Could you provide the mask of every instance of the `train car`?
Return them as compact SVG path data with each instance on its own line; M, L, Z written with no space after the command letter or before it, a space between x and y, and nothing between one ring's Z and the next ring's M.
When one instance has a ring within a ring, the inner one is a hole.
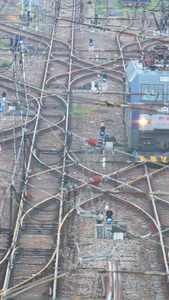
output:
M130 153L134 153L139 161L150 161L164 163L168 163L169 159L169 52L167 47L159 45L155 47L152 51L148 52L146 56L141 61L133 60L129 63L125 71L124 86L124 103L128 105L124 110L124 116L126 147L126 151ZM135 109L136 107L140 109Z
M151 2L151 0L129 0L131 1L127 0L119 0L119 4L120 3L125 7L143 7L150 4Z

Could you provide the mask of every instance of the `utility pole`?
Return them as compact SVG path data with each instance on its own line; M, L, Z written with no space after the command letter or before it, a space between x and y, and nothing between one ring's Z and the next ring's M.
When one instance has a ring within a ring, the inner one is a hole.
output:
M27 6L29 6L29 10L31 13L31 7L32 5L31 1L33 0L22 0L21 13L21 17L23 17L23 13L24 14L26 9L24 8Z
M32 5L31 0L29 0L29 10L31 13L31 7L32 9L31 5L31 3Z
M97 0L95 0L94 7L95 7L94 11L94 15L98 14L97 13Z
M145 17L146 17L145 13L145 9L143 7L143 12L141 18L142 19L141 30L144 31L145 29Z
M16 34L15 39L11 38L11 49L14 55L13 73L14 79L14 84L15 88L14 91L14 101L16 101L17 105L20 105L19 97L18 92L17 72L18 67L17 56L18 53L22 55L21 56L19 60L20 71L22 72L23 82L25 94L26 108L28 108L28 100L27 87L25 77L24 57L24 42L21 37L22 36L17 35Z
M24 9L25 11L24 6L24 0L22 0L21 13L21 19L23 19Z
M12 202L13 198L12 200L13 194L12 196L13 192L13 187L11 184L10 191L10 216L9 225L9 229L12 230Z
M15 88L14 91L14 102L16 99L16 103L19 104L20 104L19 98L18 95L18 90L17 75L17 58L16 60L17 54L17 49L18 48L14 47L14 62L13 67L14 83Z
M21 39L20 42L20 46L21 56L21 60L20 62L22 66L22 73L24 85L25 96L26 106L28 110L28 102L27 87L25 78L25 74L24 59L24 43Z

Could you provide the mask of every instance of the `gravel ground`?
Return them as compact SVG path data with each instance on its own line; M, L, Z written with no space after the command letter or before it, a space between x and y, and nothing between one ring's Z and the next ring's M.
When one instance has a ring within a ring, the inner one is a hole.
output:
M107 259L121 261L121 269L130 273L122 275L122 299L127 300L131 299L138 300L142 299L145 300L163 300L167 299L162 289L163 281L160 277L152 277L145 275L131 274L131 271L137 272L154 271L159 271L163 270L162 265L158 263L157 246L151 242L146 242L142 241L138 238L130 238L126 235L123 240L103 239L94 239L95 221L90 218L83 218L76 214L72 225L71 219L65 226L62 238L62 248L60 257L61 261L60 266L61 269L74 268L74 272L59 281L59 291L58 296L74 299L80 299L84 297L88 299L93 299L93 295L95 276L96 270L103 270L106 263L106 258L99 261L99 255L103 255L107 251L108 254ZM93 99L104 99L119 103L122 99L118 92L122 90L122 84L112 81L108 78L107 82L109 94L104 93L97 96L90 91L83 91L83 93L79 93L74 89L73 99L83 96L84 100L79 103L74 102L72 106L79 109L88 110L84 115L73 114L71 120L71 130L74 134L71 149L83 149L85 142L76 136L77 135L87 139L90 137L99 139L100 122L104 119L107 134L115 136L118 143L124 146L124 127L122 119L122 109L116 108L97 106L86 103L85 98L90 99L91 103ZM117 204L110 198L103 197L91 205L86 207L86 210L100 210L104 211L105 202L109 201L109 206L114 213L114 219L124 221L127 226L127 230L135 236L139 237L150 232L145 222L133 212ZM87 29L77 34L76 43L80 54L79 56L91 62L91 54L84 54L83 49L88 50L87 41L92 37L94 42L94 48L107 49L112 46L114 37L102 32L98 32L91 33ZM106 168L93 163L104 156L97 154L92 155L88 154L84 155L76 154L78 158L79 162L92 169L106 174L118 170L121 166L114 164L106 164ZM118 158L107 152L106 159L112 160ZM93 195L89 187L88 193L86 189L86 199ZM95 76L79 84L83 85L91 80L96 80ZM76 202L82 201L82 196L77 196ZM90 260L85 263L80 263L82 258ZM125 42L129 41L129 37L125 37ZM111 95L111 92L117 92L117 95ZM70 238L73 244L68 246ZM78 176L75 171L74 175ZM103 60L105 58L103 52Z
M153 270L160 270L160 266L155 263L157 259L156 247L149 242L140 241L138 238L128 238L126 235L123 240L101 239L94 239L95 221L90 218L83 218L77 215L76 214L72 227L72 233L71 230L71 222L68 223L67 234L66 236L66 227L63 236L64 261L62 259L62 253L60 268L73 268L74 272L62 279L59 285L59 296L66 297L88 297L89 299L93 299L94 284L95 278L95 271L104 270L106 262L106 257L99 261L99 255L105 257L107 254L107 260L120 261L122 270L129 272L126 274L122 274L122 299L128 300L132 298L137 300L141 299L148 300L146 299L156 300L156 293L162 297L159 299L165 299L161 292L155 290L154 286L154 282L150 276L131 274L132 271L137 273L139 271L143 272ZM132 212L114 203L111 199L102 199L104 204L106 200L109 200L109 205L114 213L114 219L125 221L128 230L136 236L140 236L146 234L147 228L144 222ZM73 246L68 246L68 237L73 235ZM95 202L95 210L99 206L97 201L97 205ZM80 263L81 258L84 262L86 258L86 263ZM156 276L155 281L159 280Z
M161 287L157 288L157 281L160 286L163 282L156 277L153 281L150 276L142 275L133 275L129 271L135 271L161 270L161 265L157 263L158 259L155 245L149 242L142 242L139 238L133 239L129 239L126 235L123 240L97 239L94 238L95 220L87 218L83 218L76 214L73 221L69 221L65 226L62 236L62 249L60 253L60 266L61 270L74 267L75 271L59 282L59 296L68 298L73 297L84 297L93 298L93 294L95 271L100 269L103 270L105 265L105 259L102 261L96 259L100 254L108 253L108 259L113 260L120 260L121 264L122 270L128 270L129 274L122 274L123 296L124 300L134 299L135 300L166 300L165 296L161 293ZM86 114L82 115L72 114L72 120L71 131L76 134L86 139L90 137L99 138L100 124L101 120L105 120L106 134L114 135L119 143L124 144L124 131L122 119L122 110L118 108L114 108L91 105L81 102L77 108L89 110ZM110 197L102 198L97 202L92 204L95 210L100 209L104 210L105 201L109 201L111 209L113 210L115 219L125 221L129 231L136 235L142 236L148 233L148 226L134 212L130 211L114 202ZM91 58L91 54L86 56L81 50L88 50L88 42L91 37L94 41L94 47L102 49L110 49L113 47L114 35L111 36L102 32L91 32L88 30L82 30L82 32L78 32L76 36L76 47L80 53L80 57L89 61L95 61L94 57ZM118 102L122 100L120 95L113 95L105 94L96 96L90 91L77 92L74 88L73 98L77 97L93 99L104 99ZM39 67L36 71L36 65L32 63L28 70L28 74L30 71L29 82L38 85L40 84L41 65L37 62ZM1 157L3 165L6 169L12 170L13 160L10 153L11 149L6 146L2 149ZM122 89L121 84L107 79L108 92L117 92ZM84 147L84 140L74 136L71 149L80 149ZM4 128L4 123L7 119L10 128L13 123L13 117L7 118L4 114L0 122L0 128ZM98 169L105 173L114 171L114 165L107 164L105 170L100 165ZM90 159L90 155L84 156L79 155L79 159L88 166L91 166ZM10 179L10 174L3 173L1 178L2 186ZM94 256L94 259L84 264L80 263L80 258ZM95 80L97 75L94 75L89 79L84 80L80 85ZM68 236L73 235L73 246L68 245ZM104 61L107 55L102 53L99 63ZM88 8L88 16L94 15L92 11ZM114 54L109 54L111 59L114 59ZM89 189L88 194L92 195L92 191ZM33 75L32 66L34 66L35 71ZM72 110L77 105L73 103ZM19 116L16 122L20 122ZM107 154L111 157L112 160L112 154ZM99 34L99 39L95 37ZM126 38L125 42L130 40ZM6 209L5 216L8 213Z

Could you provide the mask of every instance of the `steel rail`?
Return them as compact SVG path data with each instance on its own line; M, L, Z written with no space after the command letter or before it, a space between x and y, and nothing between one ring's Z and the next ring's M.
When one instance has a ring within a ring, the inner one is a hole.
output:
M19 158L20 158L21 150L23 145L24 139L23 133L22 131L21 139L18 152L14 166L13 171L11 178L11 179L5 192L5 194L2 198L2 203L0 209L0 223L1 225L1 220L4 207L5 199L6 199L6 195L8 194L11 187L13 185L15 176L17 171ZM27 110L27 114L25 120L24 126L26 127L27 123L28 125L30 121L28 121L27 121L29 110ZM37 115L31 120L32 121L34 121L36 119ZM3 261L0 261L0 265L2 262ZM23 124L22 126L18 126L22 128ZM17 137L16 135L15 140ZM38 100L37 103L38 105ZM14 139L13 137L12 139ZM15 129L16 131L16 128Z
M65 156L66 156L66 155L65 154Z
M56 256L55 262L54 273L54 277L57 278L58 272L59 257L60 237L60 232L62 225L63 219L63 215L64 195L64 182L66 166L67 150L68 131L69 119L70 91L70 87L72 68L72 61L74 46L74 30L75 26L76 6L76 0L73 0L73 8L72 17L71 36L70 63L69 67L68 84L67 104L66 115L65 134L64 147L63 166L62 172L61 187L61 197L59 213L59 227L57 237ZM56 297L57 287L57 279L55 279L53 285L53 299L57 298Z
M37 131L37 127L40 116L40 105L38 107L38 112L37 114L38 116L36 120L35 128L31 146L30 153L28 161L27 170L25 176L24 188L22 193L21 200L20 204L19 211L15 228L14 235L15 240L18 240L17 239L18 233L21 222L21 218L23 210L24 199L24 195L27 188L28 182L28 177L32 154L33 154L33 150L35 139L35 138ZM49 49L48 58L46 66L46 69L43 82L41 95L40 100L40 104L43 105L42 100L44 88L44 83L45 83L48 65L51 51L52 47L53 39L55 33L56 23L57 17L56 17L52 32L52 36L50 45ZM1 292L3 292L2 299L6 294L8 283L6 283ZM35 276L32 276L32 278L25 281L17 285L17 287L27 282L33 278L35 278ZM49 265L53 259L54 258L54 254L50 261L49 261L47 265ZM10 289L9 290L15 289L14 288L14 287ZM15 242L16 245L16 241ZM43 269L45 269L44 267ZM40 271L39 273L41 273ZM8 281L9 283L9 280Z
M122 285L121 274L120 270L121 272L120 262L117 261L115 262L117 274L116 275L116 285L117 295L117 299L115 300L122 300Z
M156 226L155 222L151 215L150 215L145 211L136 205L127 200L123 197L121 197L117 195L111 195L114 197L125 203L127 203L133 207L138 209L138 211L143 212L154 224ZM57 250L56 248L50 260L43 269L33 276L32 277L31 279L26 280L20 284L14 287L9 289L8 291L10 291L24 284L37 277L37 276L42 274L45 269L49 266L55 257L56 255L56 250ZM76 208L72 208L64 217L62 220L61 224L58 230L59 230L59 235L60 233L62 228L65 222L69 216L70 214L74 212ZM92 200L97 198L100 197L101 194L98 194L80 203L80 207L81 206Z
M82 78L87 77L91 75L96 74L98 73L98 69L97 71L98 67L100 71L100 68L108 70L113 71L112 68L108 67L107 68L107 64L111 64L114 63L114 59L113 59L107 63L98 64L90 63L90 64L84 60L78 58L74 55L72 55L73 58L79 61L79 63L82 63L90 65L88 66L81 66L77 65L77 67L79 67L79 69L72 71L71 70L72 75L78 73L76 72L85 71L91 71L91 73L79 76L79 77L74 79L71 83L71 85L76 81ZM55 75L46 80L46 83L50 82L50 80L52 80L56 78L64 75L68 75L69 73L70 72L66 72ZM63 63L63 61L57 59L58 63ZM69 62L66 62L64 61L65 64L69 65ZM123 79L119 79L121 78L116 77L119 81ZM122 72L118 71L121 74L122 76ZM96 68L95 70L91 70L94 68ZM117 72L115 69L114 72ZM111 77L110 74L109 76ZM114 76L113 77L114 79Z
M137 182L142 179L146 179L146 174L142 175L135 179L131 180L130 181L125 183L126 182L121 182L121 181L114 178L111 178L110 175L118 174L117 173L117 172L114 172L110 174L106 175L99 172L94 171L96 174L101 176L102 179L107 178L115 182L120 183L120 185L108 191L107 192L112 193L116 191L118 191L119 188L125 187L129 187L136 191L141 192L142 192L141 190L130 185L133 183ZM76 158L76 162L69 154L68 152L68 154L69 158L76 164L80 167L91 172L93 172L93 171L93 170L79 163L77 159ZM152 175L161 171L161 169L159 169L152 172L151 171L151 175ZM126 169L133 165L132 163L131 165L126 167ZM74 176L74 179L79 180L79 178L75 178ZM164 169L168 167L166 166L162 167L164 168ZM72 175L68 174L66 175L72 177L70 176ZM88 182L87 182L86 185L90 183ZM120 169L118 172L118 173L121 171ZM82 186L77 187L78 188ZM102 192L106 192L106 190L105 191Z
M140 43L140 36L137 36L136 39L139 45L140 51L142 51L142 56L144 53L144 46L142 47L141 43L147 41L149 39L144 40L146 41L142 41ZM141 30L139 33L140 34L144 31L146 30L144 29L146 29L150 26L150 22L151 23L149 18L148 17L146 13L145 15L147 20L147 24L146 27L142 29Z
M153 190L152 188L150 174L149 174L147 166L145 164L145 171L146 173L148 186L151 194L150 195L153 208L155 216L157 227L159 234L160 242L163 255L164 262L167 275L168 273L169 274L168 257L167 256L164 245L163 235L162 232L161 225L158 214L157 208L155 202L154 195L152 194ZM169 276L168 274L167 279L167 282L169 282Z
M155 219L146 211L137 205L125 199L127 198L116 194L110 193L110 195L114 198L115 198L124 203L126 203L130 205L130 206L134 208L132 209L136 209L140 212L141 216L143 213L147 218L151 220L156 228L157 228L157 224ZM100 193L86 200L82 201L79 205L80 207L87 203L88 202L89 202L105 194L101 192L103 192L99 187L95 186L94 185L95 190L96 188ZM74 208L69 212L71 213L75 208ZM69 213L65 216L68 217Z
M108 277L106 291L106 300L112 300L113 294L114 285L114 281L113 279L115 278L112 278L112 274L113 268L111 261L107 261L106 264L108 274L107 277Z
M37 129L37 133L38 133L48 130L53 129L51 128L55 127L59 129L60 129L62 128L57 125L61 123L65 120L65 118L64 114L62 120L60 120L57 124L53 124L53 123L49 126L39 129ZM3 143L13 140L13 137L11 137L4 139L0 140L1 143ZM27 124L28 126L30 122L31 123L36 119L36 115L34 118L27 122ZM27 135L33 135L34 131L30 131L28 132L27 130ZM22 137L21 133L20 135L16 135L15 138L16 139L20 138ZM23 125L19 125L17 128L16 126L15 129L16 131L16 127L18 130L21 126L21 129ZM7 130L5 131L12 130L12 128L11 128L10 128ZM43 117L38 117L41 118ZM0 133L1 135L1 131Z
M60 201L60 198L59 197L60 193L59 193L55 195L51 195L50 197L43 200L34 205L29 209L25 212L21 218L20 225L21 223L21 227L22 229L24 220L28 215L29 214L35 209L36 209L40 206L48 202L49 201L53 200L54 198L59 201Z
M133 23L134 18L131 17L131 14L129 14L130 21L129 25L126 26L122 31L118 33L116 38L119 48L120 53L120 57L118 58L121 58L123 66L124 72L126 68L125 66L125 62L124 53L123 55L124 50L123 50L126 46L127 45L123 45L121 48L120 41L120 34L124 32L125 33L126 33L125 31L129 28L130 28ZM139 51L142 51L143 54L143 52L144 47L141 46L141 43L139 39L140 37L140 35L143 30L141 29L139 33L134 35L136 39L140 49ZM150 24L150 20L149 20L147 16L146 16L149 21L148 23L147 21L147 24L146 29ZM131 44L135 44L137 42L131 42L133 43L129 43ZM145 42L146 41L150 38L145 38Z
M109 262L111 263L111 270L110 272L114 271L113 272L112 274L111 272L111 275L113 279L113 300L117 300L118 298L117 282L117 275L116 271L117 271L115 262L111 262L113 261Z
M0 292L1 292L1 299L4 299L7 293L10 278L13 265L15 250L17 246L17 242L19 233L21 217L22 217L23 210L25 199L25 193L27 189L28 179L28 177L30 166L32 156L34 145L36 133L37 128L39 119L40 109L40 104L39 106L36 121L35 126L34 133L31 146L30 151L28 162L25 172L25 178L22 192L18 211L17 218L14 229L13 237L12 242L10 249L12 251L9 258L4 281L2 289ZM24 140L25 130L27 128L24 128L23 133L23 138Z
M132 25L133 21L129 13L130 21L130 23L120 32L116 35L116 39L119 49L120 53L120 57L117 59L121 59L122 61L124 71L125 69L125 65L124 61L125 61L123 53L123 47L121 47L120 42L120 34L124 32Z
M153 219L151 215L150 215L145 211L136 205L132 203L129 201L128 201L123 197L122 197L115 195L112 194L112 196L116 198L125 203L126 203L130 204L133 208L137 208L138 210L139 211L144 213L154 224L156 226L155 220ZM74 212L75 210L75 208L72 208L63 219L60 227L59 228L59 232L61 232L61 229L64 223L70 214ZM81 204L80 202L80 206L81 206L86 203L94 199L98 198L101 194L97 195L95 195L95 196L82 202ZM39 271L39 275L44 271L47 266L49 266L49 265L54 258L56 253L56 248L55 251L51 259L48 263L41 271L40 273ZM9 290L12 290L14 288L15 288L20 285L18 285L16 286ZM36 278L37 274L36 275L31 278ZM28 282L28 280L22 283L23 284L25 283Z
M36 119L37 114L35 114L35 116L30 120L26 121L26 125L28 125ZM10 130L13 130L13 128L10 128L0 131L0 135L2 132L4 134ZM23 124L17 126L16 125L15 130L20 129L23 127ZM30 111L30 109L26 109L26 117L28 120L28 115ZM36 98L33 99L34 101L35 99L38 105L38 102ZM0 140L0 142L2 141L4 140Z

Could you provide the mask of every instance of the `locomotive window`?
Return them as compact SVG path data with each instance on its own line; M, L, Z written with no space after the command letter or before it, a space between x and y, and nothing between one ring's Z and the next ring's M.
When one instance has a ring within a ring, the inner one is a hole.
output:
M162 101L163 87L162 85L149 84L147 85L142 85L142 87L141 91L142 95L141 99L145 101Z

